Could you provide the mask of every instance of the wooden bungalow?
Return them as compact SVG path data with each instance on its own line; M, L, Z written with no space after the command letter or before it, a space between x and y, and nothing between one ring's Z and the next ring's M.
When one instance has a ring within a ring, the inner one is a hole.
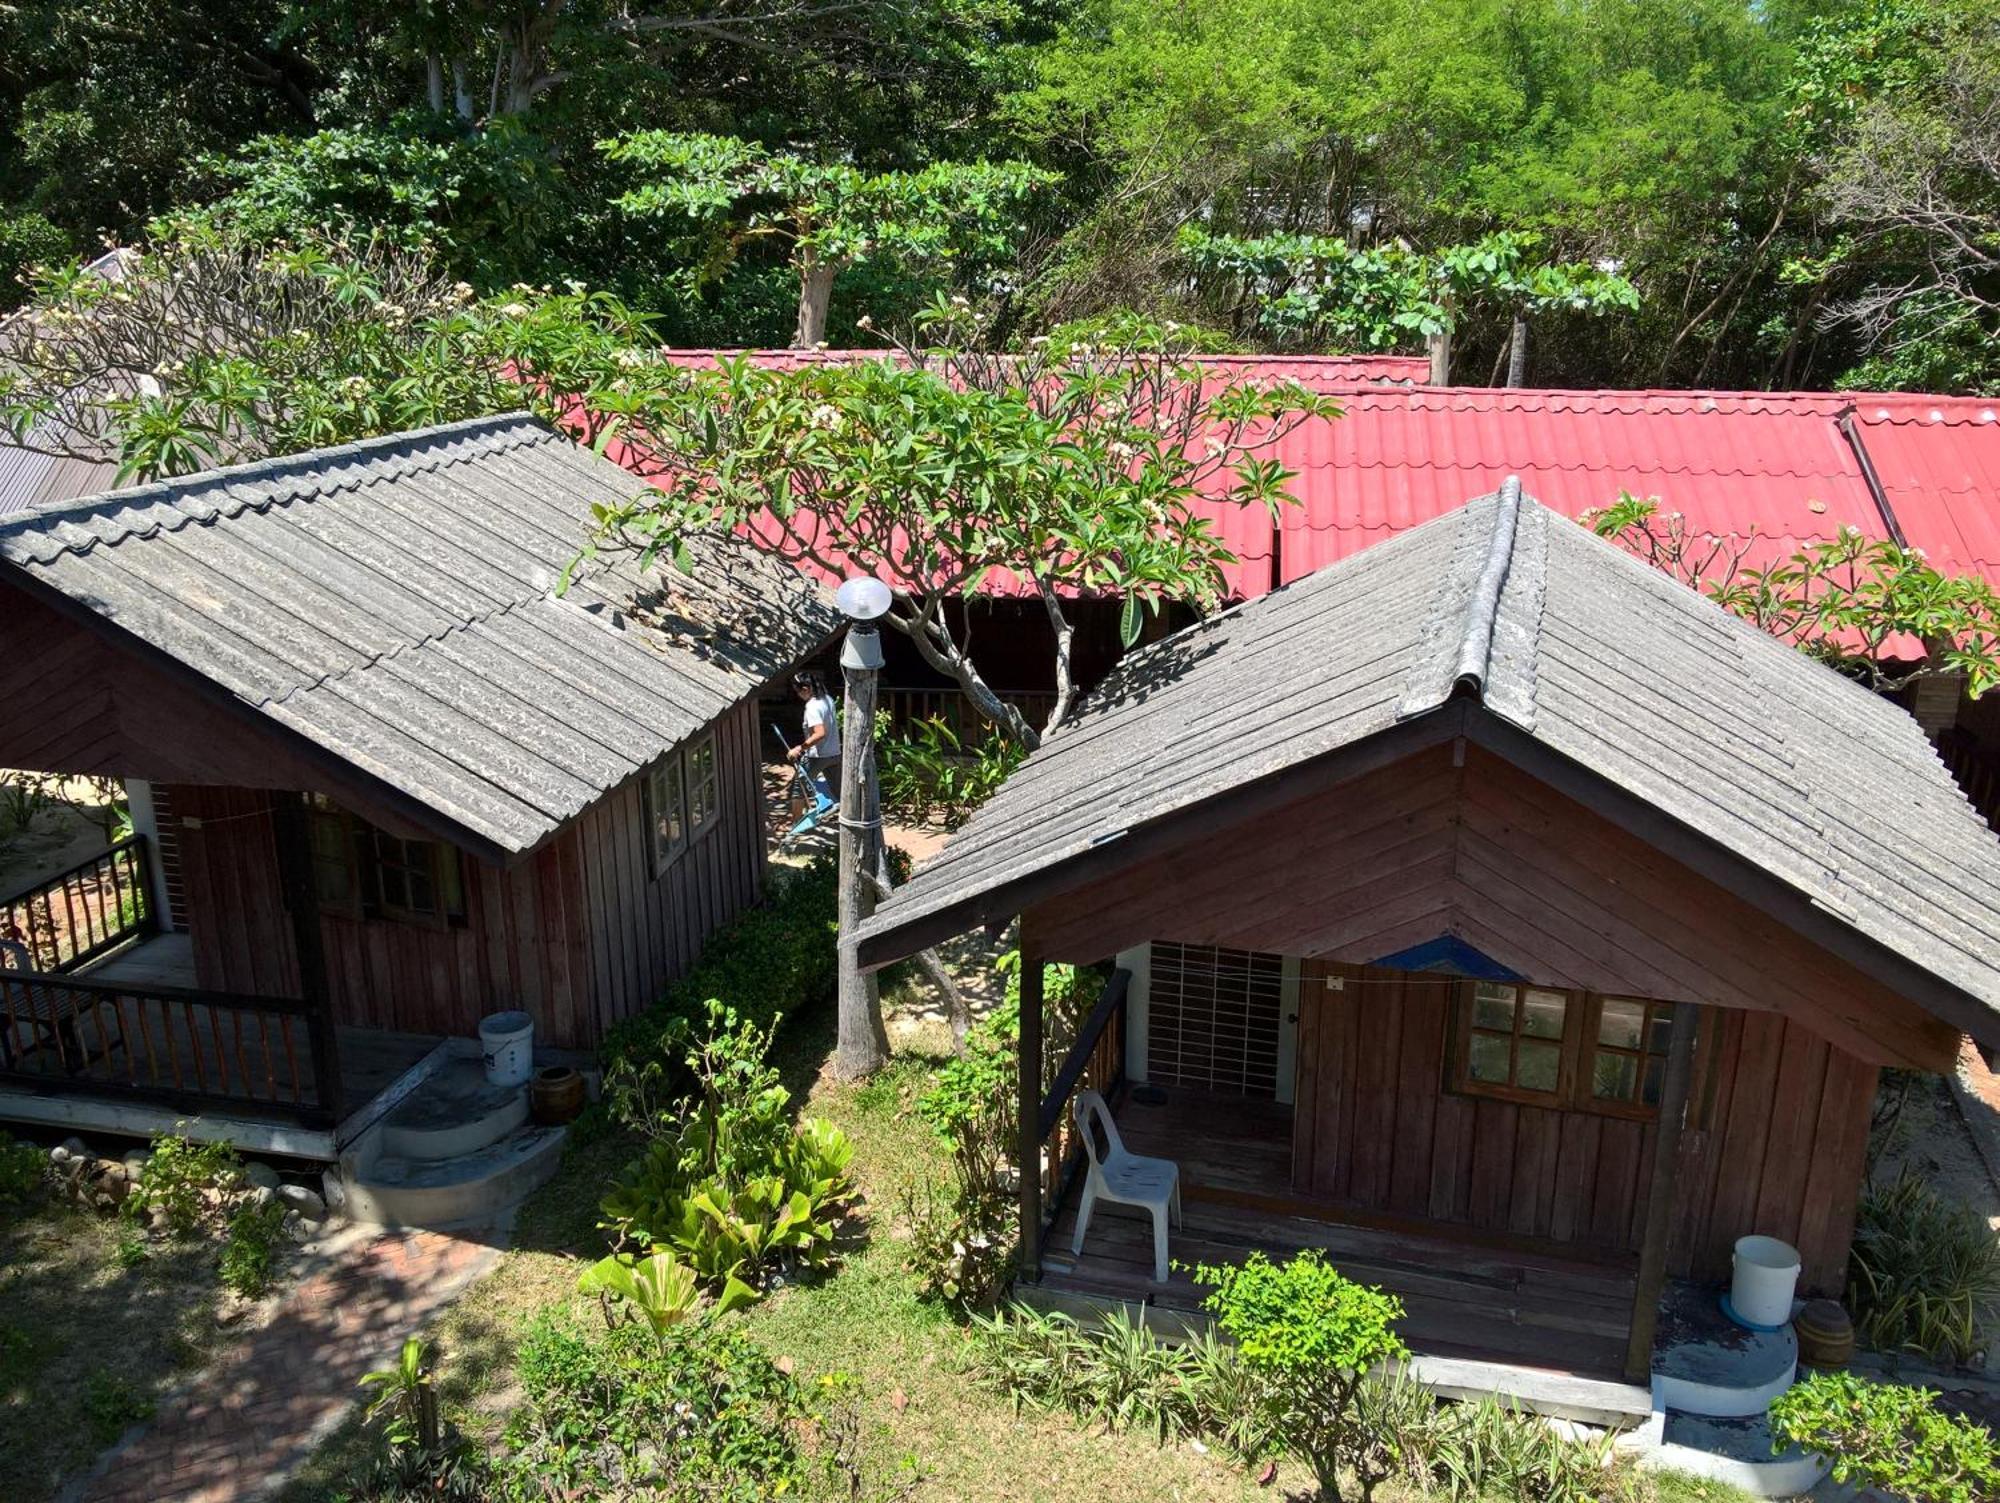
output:
M1880 1069L1948 1070L1961 1032L2000 1046L2000 848L1907 714L1543 508L1510 487L1129 657L957 837L859 932L864 964L882 964L969 927L1021 920L1023 1095L1022 1282L1029 1296L1194 1311L1200 1297L1183 1272L1156 1284L1146 1223L1100 1206L1076 1255L1069 1103L1080 1084L1105 1091L1130 1149L1179 1161L1186 1214L1172 1251L1184 1263L1311 1246L1406 1298L1412 1345L1445 1356L1490 1354L1575 1373L1644 1375L1666 1280L1724 1278L1737 1237L1764 1232L1801 1249L1807 1290L1841 1290ZM1088 1018L1044 1016L1043 964L1113 961L1120 969Z
M0 519L0 766L146 780L162 809L174 859L160 864L139 838L0 907L0 966L0 1117L142 1128L198 1112L259 1147L327 1156L369 1121L412 1063L497 1010L525 1009L545 1044L582 1048L658 996L715 927L760 896L766 831L757 736L758 692L824 643L836 619L824 591L745 548L714 544L681 570L642 575L628 557L588 566L565 593L558 580L585 540L592 505L629 496L633 478L524 415L461 423L45 507Z

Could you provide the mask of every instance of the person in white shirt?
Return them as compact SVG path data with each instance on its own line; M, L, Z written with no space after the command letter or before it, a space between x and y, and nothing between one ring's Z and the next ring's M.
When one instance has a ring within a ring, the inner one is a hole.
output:
M821 673L807 669L796 676L793 689L804 704L803 718L804 734L800 743L787 753L795 763L802 760L808 773L825 798L836 801L839 797L841 744L838 707Z

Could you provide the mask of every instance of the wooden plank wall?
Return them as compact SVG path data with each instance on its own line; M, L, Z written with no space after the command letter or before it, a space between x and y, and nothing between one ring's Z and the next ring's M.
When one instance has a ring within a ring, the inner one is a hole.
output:
M1302 1195L1355 1208L1612 1253L1637 1250L1651 1181L1653 1125L1590 1112L1552 1110L1456 1094L1444 1088L1453 982L1310 960L1302 965L1293 1186ZM1726 1278L1734 1238L1752 1231L1780 1237L1801 1249L1808 1288L1836 1292L1844 1276L1877 1071L1773 1013L1714 1012L1702 1036L1689 1132L1684 1135L1679 1218L1670 1262L1677 1276Z
M752 699L741 704L715 726L721 819L658 877L653 876L639 783L635 780L598 803L577 822L579 872L587 916L587 947L596 1032L656 1001L668 982L690 969L710 933L760 897L763 885L767 811L762 792L757 703Z
M561 1047L591 1047L612 1022L642 1008L689 967L712 931L758 898L762 888L765 816L756 751L756 704L741 704L717 725L721 819L658 878L651 874L637 780L615 790L533 855L508 869L463 859L466 923L444 927L323 915L322 924L338 1023L420 1033L473 1033L480 1016L516 1007L536 1018L539 1040ZM179 816L202 821L180 832L191 932L201 984L224 989L296 995L296 965L279 893L268 809L273 793L177 784L169 795Z

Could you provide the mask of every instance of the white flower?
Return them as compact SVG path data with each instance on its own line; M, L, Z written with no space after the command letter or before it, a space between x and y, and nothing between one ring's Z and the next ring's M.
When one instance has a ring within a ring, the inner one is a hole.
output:
M517 318L526 316L529 310L526 305L518 301L512 301L498 308L499 313L506 317Z

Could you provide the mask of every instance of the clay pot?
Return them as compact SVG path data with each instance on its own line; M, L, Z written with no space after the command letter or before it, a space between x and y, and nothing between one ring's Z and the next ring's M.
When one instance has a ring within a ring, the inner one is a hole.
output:
M1803 1364L1819 1368L1843 1368L1853 1359L1856 1344L1854 1329L1849 1315L1838 1302L1830 1299L1816 1299L1807 1303L1795 1319L1794 1326L1799 1344L1799 1356Z
M573 1121L582 1111L586 1097L584 1078L578 1071L569 1067L546 1067L536 1071L530 1082L530 1109L535 1122L547 1126L561 1125Z

